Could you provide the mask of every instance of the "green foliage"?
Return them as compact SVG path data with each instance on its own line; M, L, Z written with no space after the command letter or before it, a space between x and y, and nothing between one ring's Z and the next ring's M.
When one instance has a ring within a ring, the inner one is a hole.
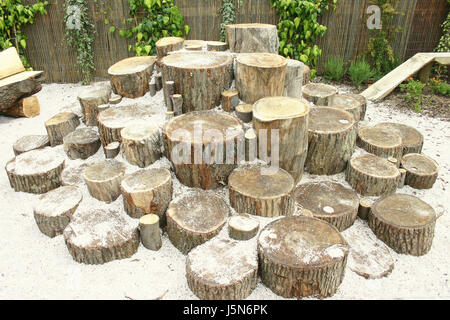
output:
M442 81L439 77L437 78L432 78L429 83L429 86L433 93L442 95L446 95L450 96L450 84L444 81Z
M325 73L325 78L330 79L335 81L339 81L346 73L345 63L343 59L339 57L329 57L327 61L326 61L324 65Z
M449 12L446 19L441 26L442 28L442 37L441 37L437 48L436 49L437 52L449 52L450 50L450 12ZM448 69L447 66L439 66L437 72L438 70L438 74L445 73L446 73ZM450 0L448 0L449 5L450 4Z
M405 97L407 101L415 103L414 104L414 110L417 114L418 113L422 112L423 90L426 84L423 83L419 81L414 80L411 76L406 83L400 85L401 92L405 92Z
M220 25L220 40L222 41L226 41L226 31L225 26L229 24L233 24L235 23L236 15L236 9L235 2L236 2L241 5L243 4L243 0L222 0L222 4L218 11L218 13L222 15L222 21Z
M33 5L23 5L21 0L2 0L0 3L0 51L10 47L15 46L25 67L29 68L30 66L24 54L27 43L27 37L22 31L22 27L27 24L33 24L38 13L42 14L46 14L47 12L45 8L50 2L37 0Z
M371 69L371 67L369 63L368 63L363 59L361 60L353 61L350 66L349 71L349 75L352 82L358 89L359 90L361 90L362 86L363 83L367 83L375 74L375 71Z
M327 29L326 27L318 22L319 17L330 9L330 5L334 8L338 0L270 0L273 6L280 15L280 21L278 25L278 33L280 40L280 54L286 57L299 60L311 67L311 77L314 78L316 73L315 67L319 58L323 51L315 44L317 37L323 36Z

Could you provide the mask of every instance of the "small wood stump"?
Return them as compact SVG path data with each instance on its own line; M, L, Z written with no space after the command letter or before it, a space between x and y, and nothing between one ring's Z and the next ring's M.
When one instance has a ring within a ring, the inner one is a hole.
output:
M235 110L236 106L240 103L239 96L239 92L236 90L230 90L232 89L222 92L222 106L223 110L227 112L231 112Z
M77 186L79 187L84 185L85 184L83 176L84 170L92 164L91 162L82 162L82 163L74 165L72 164L68 166L65 167L61 174L61 185L66 186Z
M235 112L237 117L242 121L245 123L249 123L252 121L253 117L253 105L249 104L238 104L240 105L236 106Z
M169 52L176 51L183 49L184 45L184 39L179 37L165 37L160 39L156 42L156 46L157 58L160 59L168 55Z
M359 218L363 220L368 220L368 216L370 212L370 210L372 206L374 201L371 200L371 199L364 197L360 199L358 214Z
M378 196L390 194L395 192L401 178L401 175L397 167L385 159L370 154L366 154L355 157L349 161L348 167L346 173L346 181L360 194L366 196Z
M102 209L89 209L91 210L79 211L72 217L71 221L64 231L64 239L69 252L76 262L88 264L103 264L115 260L129 258L136 252L139 246L139 235L136 223L130 221L124 217L117 211Z
M99 112L98 107L105 104L108 104L111 96L111 88L104 86L102 87L98 86L94 86L85 91L78 96L79 102L82 108L83 114L84 115L83 122L88 126L97 126L97 117Z
M244 138L245 140L245 161L251 162L255 160L257 157L258 149L257 151L258 143L258 138L255 131L256 130L250 129L245 132Z
M73 160L78 159L86 159L95 154L99 149L101 145L100 137L96 130L89 128L82 128L74 131L65 136L63 140L64 142L64 150L68 157Z
M202 51L203 49L203 45L187 45L189 46L185 46L184 49L188 51Z
M57 145L63 144L63 138L67 135L75 130L79 126L80 122L78 117L76 114L68 112L64 112L56 115L44 123L49 137L50 145L53 147Z
M49 139L48 135L28 135L30 136L25 136L20 138L14 143L13 148L14 153L17 157L20 154L33 150L40 149L44 148L50 145Z
M186 261L186 275L188 286L196 296L203 300L239 300L244 299L249 296L256 287L257 281L258 262L255 248L245 243L228 239L214 239L206 243L197 247L188 254ZM205 263L205 257L208 257L208 263Z
M296 98L302 98L302 92L304 65L303 63L297 60L287 59L287 65L286 72L284 89L283 96L291 97Z
M402 138L392 130L386 128L376 127L365 127L359 129L357 141L357 145L368 152L383 158L387 158L392 157L400 161L402 156L403 151L402 144Z
M152 164L161 157L161 147L160 128L151 123L138 121L126 127L121 132L123 154L126 160L131 164L136 165L142 168L146 167Z
M305 164L305 170L311 174L322 175L333 175L344 171L355 149L357 132L357 124L352 115L345 111L336 108L320 107L315 107L310 109L308 132L309 137L308 142L308 153Z
M24 192L38 194L42 194L59 187L61 183L60 178L61 173L64 168L65 161L63 157L55 152L52 148L47 147L42 149L34 150L23 153L6 163L6 170L11 187L17 192Z
M184 43L184 48L186 49L188 47L196 47L200 46L201 47L206 46L206 41L202 40L185 40Z
M286 298L316 296L324 298L334 295L342 281L344 276L349 248L345 240L335 227L321 220L309 217L298 216L282 218L270 223L261 231L258 241L258 250L260 265L260 271L262 282L276 294Z
M224 226L230 214L230 210L223 199L204 191L196 191L188 194L171 202L166 212L168 237L174 246L185 255L189 253L192 249L216 236Z
M249 240L253 238L257 235L259 228L260 224L258 220L254 219L249 216L245 214L234 216L229 219L228 226L229 234L230 238L241 241Z
M332 86L320 83L309 83L302 88L302 93L304 98L317 106L329 106L329 103L333 96L334 96L338 93L338 89Z
M386 128L391 130L397 134L402 138L403 151L403 155L411 153L416 153L420 154L422 152L422 148L424 143L424 138L422 134L416 129L412 127L403 124L395 123L391 123L385 122L387 123L380 123L374 126L377 127Z
M125 174L126 168L125 164L115 160L111 160L107 159L93 164L86 168L83 174L84 180L92 197L108 203L112 202L118 198L121 194L120 185Z
M52 238L63 233L64 230L69 223L72 216L78 207L83 198L81 192L77 187L71 186L64 186L53 190L39 197L39 202L34 208L34 217L40 231L44 234Z
M226 42L216 41L207 41L207 51L224 51L228 50L228 45Z
M250 53L246 54L238 54L236 61L236 88L239 92L239 98L246 103L252 104L265 97L269 97L282 96L284 89L287 60L283 57L276 54L266 53Z
M355 95L345 94L338 94L331 96L329 101L328 106L344 110L352 114L357 122L364 120L365 114L365 105L358 99L353 96Z
M0 113L11 117L17 117L34 118L40 114L40 106L38 98L35 95L30 97L22 98L11 106L10 108L5 111Z
M269 53L278 54L279 42L277 30L277 26L268 24L252 23L247 23L245 24L230 24L225 26L226 30L227 40L231 52L240 53Z
M295 183L299 183L304 171L304 166L308 150L308 125L310 108L299 99L287 97L269 97L260 100L253 105L253 126L257 134L260 147L259 156L260 160L270 160L266 158L276 156L277 150L274 150L275 155L271 154L272 142L272 131L276 129L280 140L275 142L279 150L279 166L290 173L294 179ZM265 148L264 143L267 144L267 151L266 155L261 154L261 143ZM267 137L266 142L262 141L261 136ZM277 136L274 136L275 141Z
M113 94L112 94L108 102L109 104L114 105L119 104L122 100L123 97L121 95Z
M145 247L150 250L156 251L160 249L162 245L161 233L160 226L160 219L158 215L152 214L148 214L141 217L139 221L139 228L141 241L144 246Z
M230 176L228 184L229 188L229 197L231 206L239 213L246 213L265 217L292 216L295 210L294 199L291 197L295 186L292 176L287 171L280 169L271 172L269 168L256 166L252 167L249 166L235 169Z
M309 210L313 215L314 217L325 221L336 227L339 231L343 231L352 226L358 214L359 200L357 193L355 191L346 188L339 183L329 182L314 182L300 185L295 191L294 195L296 203L303 209Z
M377 200L372 207L368 220L369 226L377 237L398 253L419 256L426 254L431 248L434 235L435 224L437 218L434 209L428 204L416 197L410 195L400 194L395 194Z
M347 93L348 96L353 98L359 102L361 106L360 121L363 121L365 118L366 113L367 109L367 99L363 96L360 94L355 94Z
M120 142L117 141L109 143L106 147L105 145L104 149L105 157L108 159L112 159L116 157L119 154L121 145Z
M405 184L413 188L418 189L431 189L436 181L438 174L439 168L437 163L432 159L424 155L420 154L407 154L402 158L401 163L402 167L406 170Z

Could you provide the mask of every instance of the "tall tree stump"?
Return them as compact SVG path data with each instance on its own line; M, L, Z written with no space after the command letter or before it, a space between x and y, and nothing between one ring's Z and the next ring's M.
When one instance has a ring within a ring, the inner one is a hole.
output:
M230 211L224 200L217 196L204 191L195 191L176 199L171 202L166 212L168 236L173 245L181 252L186 255L195 247L211 239L217 235L225 224L230 214Z
M352 98L356 100L360 103L361 106L360 121L363 121L365 118L366 113L367 109L367 99L363 96L360 94L353 94L349 93L345 95L347 95Z
M251 129L250 129L245 132L244 138L245 140L245 161L251 162L255 160L257 158L258 150L257 151L258 145L258 139L255 130Z
M302 88L302 94L304 98L312 103L317 106L329 106L329 103L333 96L334 96L338 93L338 89L330 85L319 83L309 83Z
M18 102L22 99L33 95L41 91L42 87L41 80L42 71L25 71L7 77L0 80L0 112L6 112L10 109Z
M105 157L108 159L112 159L116 157L119 154L121 145L120 142L116 141L114 141L105 146L104 149Z
M105 86L101 87L92 87L87 90L83 92L78 96L78 100L82 108L83 114L84 115L83 122L88 126L97 126L97 117L99 112L98 107L105 104L108 104L111 96L111 88Z
M357 193L355 191L346 188L339 183L329 182L314 182L300 185L295 191L294 195L296 203L303 209L309 210L313 215L314 217L325 221L336 227L339 231L343 231L352 226L358 214L359 200Z
M253 238L257 235L259 228L260 224L258 220L252 218L246 214L242 214L231 217L229 220L228 223L229 236L233 239L243 241L249 240Z
M402 156L403 151L402 144L402 138L392 130L386 128L376 127L365 127L359 129L357 141L357 145L368 152L383 158L387 158L392 157L400 161Z
M235 169L230 176L228 181L230 205L239 213L246 213L265 217L292 216L295 208L292 194L295 186L293 177L285 170L279 169L274 172L270 172L268 168L256 166L254 167L249 166Z
M395 194L377 200L372 207L368 220L369 226L377 237L398 253L419 256L426 254L431 248L434 235L435 224L437 218L434 209L428 204L416 197L404 194Z
M91 209L89 210L79 211L72 217L71 221L64 231L64 239L69 252L76 262L87 264L103 264L115 260L129 258L136 252L139 246L139 235L136 222L134 223L125 218L117 211L102 209Z
M176 51L183 49L184 45L184 39L179 37L165 37L158 40L155 45L156 45L157 58L160 59L168 55L169 52Z
M284 89L283 96L291 97L296 98L302 98L302 91L303 79L304 65L301 61L291 59L287 59L287 65L285 79Z
M256 287L258 266L256 251L254 247L244 243L229 239L214 239L206 243L197 247L188 254L186 261L186 275L188 286L196 296L203 300L239 300L244 299L249 296ZM208 257L208 263L205 263L204 257Z
M64 230L69 223L72 216L77 209L83 197L81 192L77 187L71 186L64 186L53 190L39 197L39 201L34 208L34 217L40 231L44 234L52 238L63 233Z
M290 173L294 179L296 184L302 178L308 147L308 131L309 115L310 109L302 100L288 97L268 97L260 100L253 105L253 126L258 135L259 147L259 158L265 161L268 157L275 158L279 152L279 166ZM275 149L272 155L272 139L276 140L276 133L278 133L279 141L275 141L275 148L278 144L278 150ZM264 141L260 137L267 137L265 149ZM264 149L268 150L266 154L261 154L266 152Z
M161 157L161 147L160 128L151 123L138 121L124 128L121 132L123 154L126 160L131 164L136 165L142 168L146 167L152 164Z
M3 114L7 116L13 117L17 117L34 118L40 114L40 106L38 98L35 95L30 97L26 97L21 99L14 104L7 110L3 112L0 112L0 114Z
M344 110L352 114L357 122L364 120L365 114L365 107L360 100L349 94L337 94L331 97L330 97L329 101L328 106Z
M322 175L333 175L344 171L355 149L357 132L357 124L352 115L345 111L334 108L322 107L315 107L310 110L308 133L308 153L305 164L305 170L311 174Z
M229 175L237 167L238 147L239 138L243 140L244 132L242 123L235 117L225 112L209 111L200 111L181 115L170 120L164 126L162 132L166 155L172 163L176 175L182 184L191 187L196 187L204 189L215 189L226 184Z
M222 92L222 106L223 110L227 112L231 112L235 110L236 106L240 103L239 96L239 92L236 90L230 90L232 89Z
M406 170L405 184L413 188L418 189L431 189L436 181L438 175L439 167L437 163L432 159L424 155L420 154L407 154L402 158L401 163L402 167Z
M50 145L49 139L48 135L28 135L30 136L25 136L18 139L13 145L13 149L14 153L16 156L23 153L33 150L40 149L44 148Z
M158 215L152 214L148 214L141 217L139 221L139 228L141 241L144 246L148 249L155 251L159 250L161 248L162 244L160 225L160 219Z
M78 116L76 114L68 112L64 112L58 114L54 116L50 119L45 122L45 126L49 137L50 145L53 147L57 145L63 144L63 138L70 133L76 130L80 123Z
M308 217L299 216L279 219L270 223L261 231L258 241L258 252L260 264L260 271L262 282L276 294L286 298L316 296L324 298L334 295L342 281L344 276L349 248L345 240L335 227L319 219Z
M83 177L85 182L92 197L97 198L95 199L109 203L117 199L121 195L120 185L125 174L126 168L125 164L115 160L110 160L108 159L92 164L84 170Z
M82 128L74 131L65 136L63 140L64 144L64 150L68 157L73 160L78 159L86 159L95 154L99 149L101 145L100 137L96 130L89 128Z
M92 164L91 162L83 162L81 163L73 164L69 164L69 165L65 167L61 174L61 185L66 186L75 186L79 187L84 185L85 184L83 176L84 170Z
M236 61L236 88L239 92L240 99L246 103L252 104L265 97L282 96L284 89L287 60L283 57L276 54L266 53L249 53L247 54L238 54Z
M228 44L231 52L240 53L269 53L278 54L279 42L278 36L277 26L268 24L252 23L248 23L244 24L230 24L225 26Z
M63 157L55 152L52 148L47 147L42 149L34 150L20 154L6 164L6 170L11 187L17 192L24 192L38 194L42 194L59 187L61 183L60 178L61 173L64 168L65 161Z
M194 111L207 110L212 109L221 104L221 93L230 88L233 78L233 59L231 54L207 52L184 52L170 55L162 59L163 67L162 65L163 82L168 81L175 81L175 92L182 95L183 99L183 113Z
M253 105L249 104L238 104L240 105L236 106L235 112L237 117L242 121L245 123L248 123L252 121L253 117Z
M349 161L345 179L359 194L366 196L378 196L390 194L395 192L401 177L401 175L397 167L385 159L370 154L366 154L355 157Z
M416 153L421 154L424 142L424 138L422 134L416 129L412 127L402 124L385 122L387 123L380 123L374 126L376 127L380 127L389 129L393 131L399 135L402 139L403 151L403 155L411 153Z
M228 50L228 45L226 42L216 41L207 41L207 51L224 51Z

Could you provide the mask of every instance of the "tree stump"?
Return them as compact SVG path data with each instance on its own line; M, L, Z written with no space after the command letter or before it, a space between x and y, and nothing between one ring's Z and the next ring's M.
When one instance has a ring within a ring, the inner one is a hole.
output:
M352 226L358 214L359 202L359 198L355 191L346 188L339 183L329 182L314 182L300 185L295 191L294 195L296 203L303 209L309 210L313 215L314 217L325 221L336 227L339 231L343 231Z
M309 107L299 99L287 97L270 97L259 100L253 107L253 126L258 135L259 153L259 158L265 161L268 157L275 158L279 152L279 166L290 173L294 179L295 183L299 182L303 174L308 148L308 137ZM273 155L271 151L272 146L271 139L276 140L276 132L278 132L279 141L275 141L275 147L278 145L278 151L275 149ZM267 141L261 141L261 136L267 137ZM263 148L268 152L265 155L261 153ZM273 130L279 130L274 133L272 138Z
M123 97L121 95L113 94L112 94L108 102L110 104L114 105L119 104L122 100Z
M34 217L40 231L44 234L52 238L63 233L64 230L69 223L72 216L78 207L83 198L81 192L77 187L71 186L64 186L53 190L39 197L39 202L34 208Z
M151 123L138 121L122 129L121 133L123 152L124 157L130 164L138 166L142 168L146 167L152 164L161 157L161 147L160 128Z
M101 209L89 209L91 210L79 211L72 218L70 223L64 231L64 239L69 252L76 262L87 264L103 264L115 260L129 258L136 252L139 246L139 235L137 225L123 217L119 212L111 210Z
M45 122L45 126L49 137L50 145L53 147L57 145L63 144L63 138L70 133L76 130L76 129L80 124L79 118L76 114L68 112L64 112L56 115L50 119Z
M181 115L183 112L183 99L182 95L178 94L172 94L170 98L172 103L173 111L175 116Z
M222 93L222 106L223 110L227 112L231 112L235 110L236 106L240 103L239 96L239 92L236 90L227 90L223 92Z
M298 216L279 219L270 223L261 231L258 241L258 250L260 265L260 271L262 282L276 294L286 298L316 296L324 298L334 295L342 281L344 276L349 248L345 240L335 227L321 220L309 217Z
M317 106L328 106L333 96L334 96L338 93L338 89L332 86L320 83L309 83L302 88L302 94L304 98L312 103Z
M306 65L304 65L303 79L302 83L302 87L305 86L310 83L311 75L311 69Z
M39 92L42 88L40 76L42 75L43 71L25 71L7 77L0 80L0 112L7 112L11 108L19 101L24 98L31 96Z
M12 160L7 163L5 168L8 176L11 187L17 192L24 192L38 194L42 194L59 187L61 183L60 178L61 173L64 168L64 158L52 149L48 147L42 149L34 150L20 154Z
M279 43L277 28L275 25L255 23L248 23L246 24L230 24L225 26L228 44L231 52L240 53L271 53L276 54L278 53Z
M366 154L355 157L349 161L348 167L346 173L346 181L360 194L366 196L378 196L390 194L395 192L401 178L401 175L397 167L386 160L370 154Z
M305 170L311 174L320 175L333 175L344 171L355 149L357 132L357 124L353 117L350 113L339 109L326 107L313 107L310 111L308 131L308 153L305 164Z
M84 117L83 122L88 126L97 126L97 117L99 113L98 107L105 104L108 104L111 96L111 89L105 86L103 87L92 87L80 94L78 97L79 102L82 108L83 113Z
M360 94L355 94L347 93L346 95L356 100L360 103L361 106L360 121L362 121L366 118L365 117L367 109L367 99L363 96Z
M40 113L40 106L38 98L35 95L30 97L22 98L8 109L4 112L0 113L12 117L21 117L32 118L38 116Z
M172 111L174 110L173 105L171 98L171 96L175 94L175 85L174 81L166 81L164 87L163 85L165 103L167 110Z
M250 130L247 130L244 136L245 140L245 161L251 162L255 160L257 158L258 150L257 151L258 145L258 139L256 135L256 132L252 129L248 129Z
M68 157L73 160L78 159L86 159L95 154L99 149L101 145L100 137L96 130L89 128L82 128L74 131L65 136L63 140L64 142L64 150Z
M184 49L188 51L203 51L203 45L188 45L190 46L185 46Z
M357 141L357 145L368 152L383 158L387 158L392 157L400 161L402 156L403 149L402 148L402 138L392 130L386 128L376 127L365 127L359 129Z
M363 109L363 104L359 100L348 94L338 94L331 96L329 101L328 106L344 110L352 114L357 122L363 120L365 116L365 109Z
M61 174L61 185L66 186L77 186L79 187L84 185L85 183L83 178L83 174L86 168L90 166L93 163L89 162L81 162L83 163L75 164L71 164L65 167Z
M18 156L18 155L32 150L41 149L46 147L50 145L48 135L28 135L30 136L26 136L22 137L15 142L13 146L13 150L15 155Z
M188 47L196 47L200 46L201 47L206 46L206 44L207 42L203 40L185 40L183 45L184 45L185 50Z
M211 239L217 235L225 224L230 214L230 211L224 200L217 196L204 191L195 191L176 199L171 202L166 212L168 236L173 245L181 252L186 255L195 247Z
M161 226L165 226L165 212L172 198L172 181L170 171L164 168L158 169L140 170L126 177L121 184L121 190L123 197L124 208L128 215L133 218L139 218L148 214L155 214L160 218Z
M219 51L219 52L228 50L228 45L226 42L216 41L207 41L207 51Z
M206 243L197 247L188 254L186 261L186 275L188 286L196 296L203 300L239 300L244 299L249 296L256 287L257 283L258 262L255 248L245 243L229 239L214 239ZM208 257L208 263L205 263L205 257Z
M401 175L401 178L399 183L398 188L403 188L405 185L406 179L406 175L407 171L403 168L400 168L399 171Z
M229 188L229 197L231 206L239 213L246 213L266 217L288 216L293 215L295 208L294 199L291 197L295 187L294 180L290 174L283 169L279 169L275 172L269 172L269 168L257 166L253 167L249 166L235 169L230 175L228 184Z
M253 238L257 235L259 228L260 224L258 220L251 218L247 215L242 214L240 215L234 216L229 219L228 226L229 234L230 238L237 240L244 241L249 240Z
M434 209L428 204L416 197L404 194L395 194L377 200L372 207L368 220L369 226L377 237L398 253L418 256L425 255L431 248L434 235L435 224L437 218Z
M246 103L252 104L265 97L282 96L284 88L287 60L283 57L276 54L266 53L250 53L248 54L238 54L236 61L236 88L239 92L239 98Z
M302 98L302 94L303 74L304 65L301 61L291 59L287 59L287 65L285 79L284 89L283 96L295 98Z
M160 220L159 216L152 214L148 214L141 217L139 222L139 228L141 241L144 246L145 247L150 250L156 251L160 249L162 245L160 226L159 222Z
M163 67L162 65L163 82L168 81L175 81L175 92L182 95L183 99L183 113L194 111L207 110L212 109L221 104L221 93L231 87L233 76L233 59L230 54L207 52L184 52L170 55L162 59Z
M424 138L422 134L416 129L412 127L403 124L395 123L390 123L380 123L374 126L377 127L387 128L398 134L402 139L403 151L403 155L411 153L416 153L420 154L422 152L422 148L424 143Z
M253 117L253 105L249 104L238 104L240 105L236 106L235 112L237 117L242 121L245 123L249 123L252 121Z
M157 58L160 59L168 55L169 52L176 51L183 49L184 45L184 39L179 37L165 37L160 39L156 42L156 46Z
M108 159L112 159L116 157L119 154L120 150L120 146L121 146L120 142L117 141L109 143L106 147L105 145L104 149L105 157Z
M172 163L176 175L182 184L191 187L196 187L204 189L215 189L226 184L229 174L237 167L237 151L238 139L243 139L244 132L242 123L235 117L225 112L209 111L200 111L181 115L170 120L164 125L162 132L166 155Z
M401 162L402 168L406 170L405 184L413 188L418 189L431 189L436 181L438 174L439 168L437 163L432 159L424 155L420 154L407 154L402 158Z
M368 220L368 216L370 212L371 206L373 205L373 201L371 199L364 197L365 198L361 198L360 201L358 211L358 216L363 220Z
M125 174L126 168L125 164L115 160L103 160L95 163L86 168L83 174L84 180L92 197L97 198L95 199L109 203L114 201L121 195L120 185Z

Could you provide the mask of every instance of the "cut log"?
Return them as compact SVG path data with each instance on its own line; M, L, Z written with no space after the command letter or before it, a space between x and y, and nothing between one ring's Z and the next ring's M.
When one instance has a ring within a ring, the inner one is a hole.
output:
M248 54L238 54L236 61L236 88L239 92L239 98L246 103L252 104L265 97L282 96L284 88L287 60L283 57L276 54L264 53L250 53Z
M255 160L257 158L258 150L257 151L258 147L257 137L256 133L254 129L251 129L247 130L244 137L245 137L245 161L251 162Z
M105 157L108 159L112 159L116 157L119 154L121 145L120 142L117 141L109 143L104 149Z
M108 104L111 96L111 88L104 86L102 87L92 87L84 92L78 96L78 99L82 108L84 117L83 122L88 126L97 126L97 117L99 113L98 107L101 105Z
M399 163L398 159L397 159L393 157L388 157L387 160L393 164L398 168L399 168Z
M158 59L162 59L163 57L167 56L169 52L176 51L183 49L184 45L184 39L179 37L164 37L166 38L159 39L156 43L156 50Z
M33 150L40 149L44 148L50 145L49 139L48 135L28 135L30 136L25 136L19 139L14 143L13 148L14 153L17 157L20 154Z
M422 148L424 143L424 138L422 134L416 129L412 127L403 124L395 123L380 123L374 126L377 127L387 128L391 130L400 135L402 139L403 151L403 155L411 153L416 153L420 154L422 152Z
M150 56L141 56L137 57L127 58L118 62L109 68L108 72L114 93L115 93L128 98L136 98L144 96L149 89L150 78L154 68L156 57Z
M236 90L230 90L232 89L222 92L222 109L227 112L233 112L238 104L240 103L239 96L239 92Z
M188 50L187 47L197 47L199 46L203 48L206 44L207 42L203 40L185 40L183 45L186 50Z
M66 186L84 186L85 183L83 178L83 174L86 168L90 166L93 163L89 162L81 162L83 163L75 164L71 164L65 167L61 174L61 185Z
M235 117L225 112L211 111L192 112L175 117L167 122L163 128L162 133L166 155L172 163L176 175L182 184L191 187L196 187L204 189L215 189L226 184L229 174L237 167L238 147L239 138L243 141L244 132L242 123Z
M115 160L111 160L107 159L93 164L86 168L83 174L83 177L91 196L101 201L109 203L114 201L121 195L120 185L125 174L126 168L125 164Z
M142 168L146 167L152 164L161 157L161 147L160 128L146 121L137 121L121 130L121 136L123 152L124 157L130 164L138 166Z
M120 103L122 101L122 97L121 95L113 94L112 94L109 100L109 104L115 105Z
M157 73L154 77L155 81L155 85L156 91L160 91L163 87L163 80L162 75L161 73Z
M301 61L291 59L287 59L287 65L285 79L284 89L283 96L295 98L302 98L302 89L303 79L304 65Z
M184 52L170 55L162 59L163 66L162 67L163 80L167 81L171 80L175 82L175 92L183 96L183 113L194 111L207 110L212 109L221 104L221 93L231 87L233 76L233 59L230 54L209 52Z
M162 243L160 227L159 223L160 219L158 215L152 214L148 214L141 217L139 223L140 221L139 228L141 241L144 246L145 247L150 250L157 251L162 247Z
M308 153L305 165L305 170L311 174L320 175L333 175L344 171L355 149L357 132L357 124L353 117L350 113L339 109L326 107L312 107L310 111L308 130Z
M372 207L368 220L369 226L377 237L398 253L419 256L426 254L431 248L434 235L435 224L437 218L434 209L428 204L416 197L410 195L400 194L395 194L377 200Z
M405 185L406 179L406 175L407 171L403 168L401 168L399 169L401 176L401 178L399 183L398 188L403 188Z
M50 119L45 122L46 130L49 138L50 144L53 147L57 145L63 144L63 138L70 133L76 130L76 129L80 124L79 118L76 114L68 112L64 112L56 115Z
M166 111L165 113L165 117L166 121L167 121L173 118L174 116L174 111Z
M202 51L203 49L203 45L188 45L190 46L185 46L184 49L188 51Z
M359 100L348 94L337 94L329 98L328 106L341 109L346 111L352 114L357 122L363 120L365 116L365 109L363 109L363 104Z
M258 263L255 246L250 246L244 242L240 242L229 239L213 239L191 251L187 257L186 262L186 275L188 286L197 297L204 300L239 300L247 298L257 286ZM208 257L208 263L205 263L205 257Z
M311 70L308 65L304 65L303 80L302 87L303 87L310 83L311 75Z
M139 218L148 214L156 214L159 218L161 226L165 226L165 212L172 198L172 181L170 171L164 168L158 169L140 170L130 175L123 180L121 184L121 190L123 197L124 208L128 215L133 218Z
M83 198L81 192L77 187L71 186L64 186L53 190L39 197L39 200L33 211L35 220L40 231L44 234L52 238L63 233L64 230L69 223L72 216L78 207Z
M431 189L436 181L438 175L439 167L437 163L432 159L424 155L420 154L407 154L402 158L401 162L402 168L406 170L405 184L413 188L418 189Z
M358 215L359 201L358 195L355 191L346 188L340 184L332 182L313 182L300 185L295 191L294 195L297 205L310 211L314 217L325 221L336 227L339 231L343 231L352 226Z
M150 95L151 97L155 96L157 91L156 88L156 81L154 77L152 77L149 84L149 89Z
M225 26L228 44L231 52L240 53L271 53L275 54L278 53L279 43L277 30L277 26L268 24L252 23L246 24L230 24Z
M365 127L359 129L357 141L357 145L368 152L383 158L387 158L392 157L400 161L402 156L403 151L402 144L402 138L397 134L393 131L387 128L378 127ZM397 163L395 165L397 168Z
M218 41L208 41L207 44L207 51L224 51L228 50L228 44L224 42Z
M203 191L195 191L181 197L171 202L166 212L168 236L173 245L181 252L186 255L195 247L211 239L217 235L225 224L231 212L223 199L213 194Z
M397 167L385 159L369 154L357 156L350 160L348 166L346 173L346 181L360 194L366 196L378 196L390 194L395 192L401 178L401 175Z
M237 240L244 241L249 240L253 238L257 235L259 228L260 224L258 220L254 219L249 216L245 214L239 214L241 215L234 216L229 219L228 226L229 234L230 238Z
M138 251L139 243L139 236L137 224L124 217L117 211L102 209L92 209L82 211L78 210L76 215L72 217L71 221L63 233L66 245L70 254L76 262L87 264L103 264L115 260L128 258Z
M172 102L173 109L174 115L176 115L177 116L182 114L183 112L183 99L182 95L178 94L175 94L170 97Z
M275 158L279 156L279 166L290 173L294 179L295 183L299 182L303 174L308 147L308 124L310 108L299 99L287 97L270 97L259 100L253 107L253 126L258 135L259 153L259 159L269 162L270 158L275 163ZM275 147L273 154L271 150L272 146ZM272 139L275 140L273 146ZM279 140L277 140L277 132Z
M13 117L21 117L32 118L38 116L40 113L40 105L37 97L35 96L23 98L17 102L10 108L3 113L2 114Z
M41 71L26 71L13 75L0 80L0 112L6 112L12 107L20 100L27 97L31 96L41 91L42 87L40 77L43 72Z
M248 123L252 121L253 117L253 105L249 104L241 104L237 106L236 107L235 112L237 117L242 121L245 123Z
M365 198L361 198L359 203L358 216L363 220L368 220L368 216L370 212L371 206L373 205L373 201L371 199L364 197Z
M65 136L63 140L64 142L64 150L68 157L73 160L78 159L86 159L95 154L99 149L101 145L100 137L96 130L89 128L82 128L74 131Z
M292 195L295 186L294 181L290 174L283 169L279 169L275 172L269 172L268 168L256 166L249 166L235 169L230 175L228 184L230 205L239 213L246 213L266 217L290 216L294 214L295 204Z
M319 83L309 83L302 88L302 94L304 98L312 103L317 106L329 106L329 102L330 102L332 97L338 93L338 89L330 85Z
M359 102L361 106L360 121L363 121L365 118L366 113L367 109L367 100L363 95L359 94L355 94L347 93L348 96L358 101Z
M42 149L34 150L23 153L6 163L6 170L11 187L17 192L25 192L37 194L42 194L59 187L61 183L60 179L61 173L64 168L65 159L62 156L49 147L47 147Z
M171 96L175 94L175 85L174 81L166 81L164 87L163 85L164 91L164 95L165 103L167 110L171 111L174 110L173 105L171 98Z
M329 297L335 294L344 277L345 270L349 248L345 240L336 228L321 220L309 217L298 216L279 219L270 223L261 231L258 241L258 252L260 264L260 271L262 282L276 294L288 298L294 297L299 298L314 296L321 298Z

